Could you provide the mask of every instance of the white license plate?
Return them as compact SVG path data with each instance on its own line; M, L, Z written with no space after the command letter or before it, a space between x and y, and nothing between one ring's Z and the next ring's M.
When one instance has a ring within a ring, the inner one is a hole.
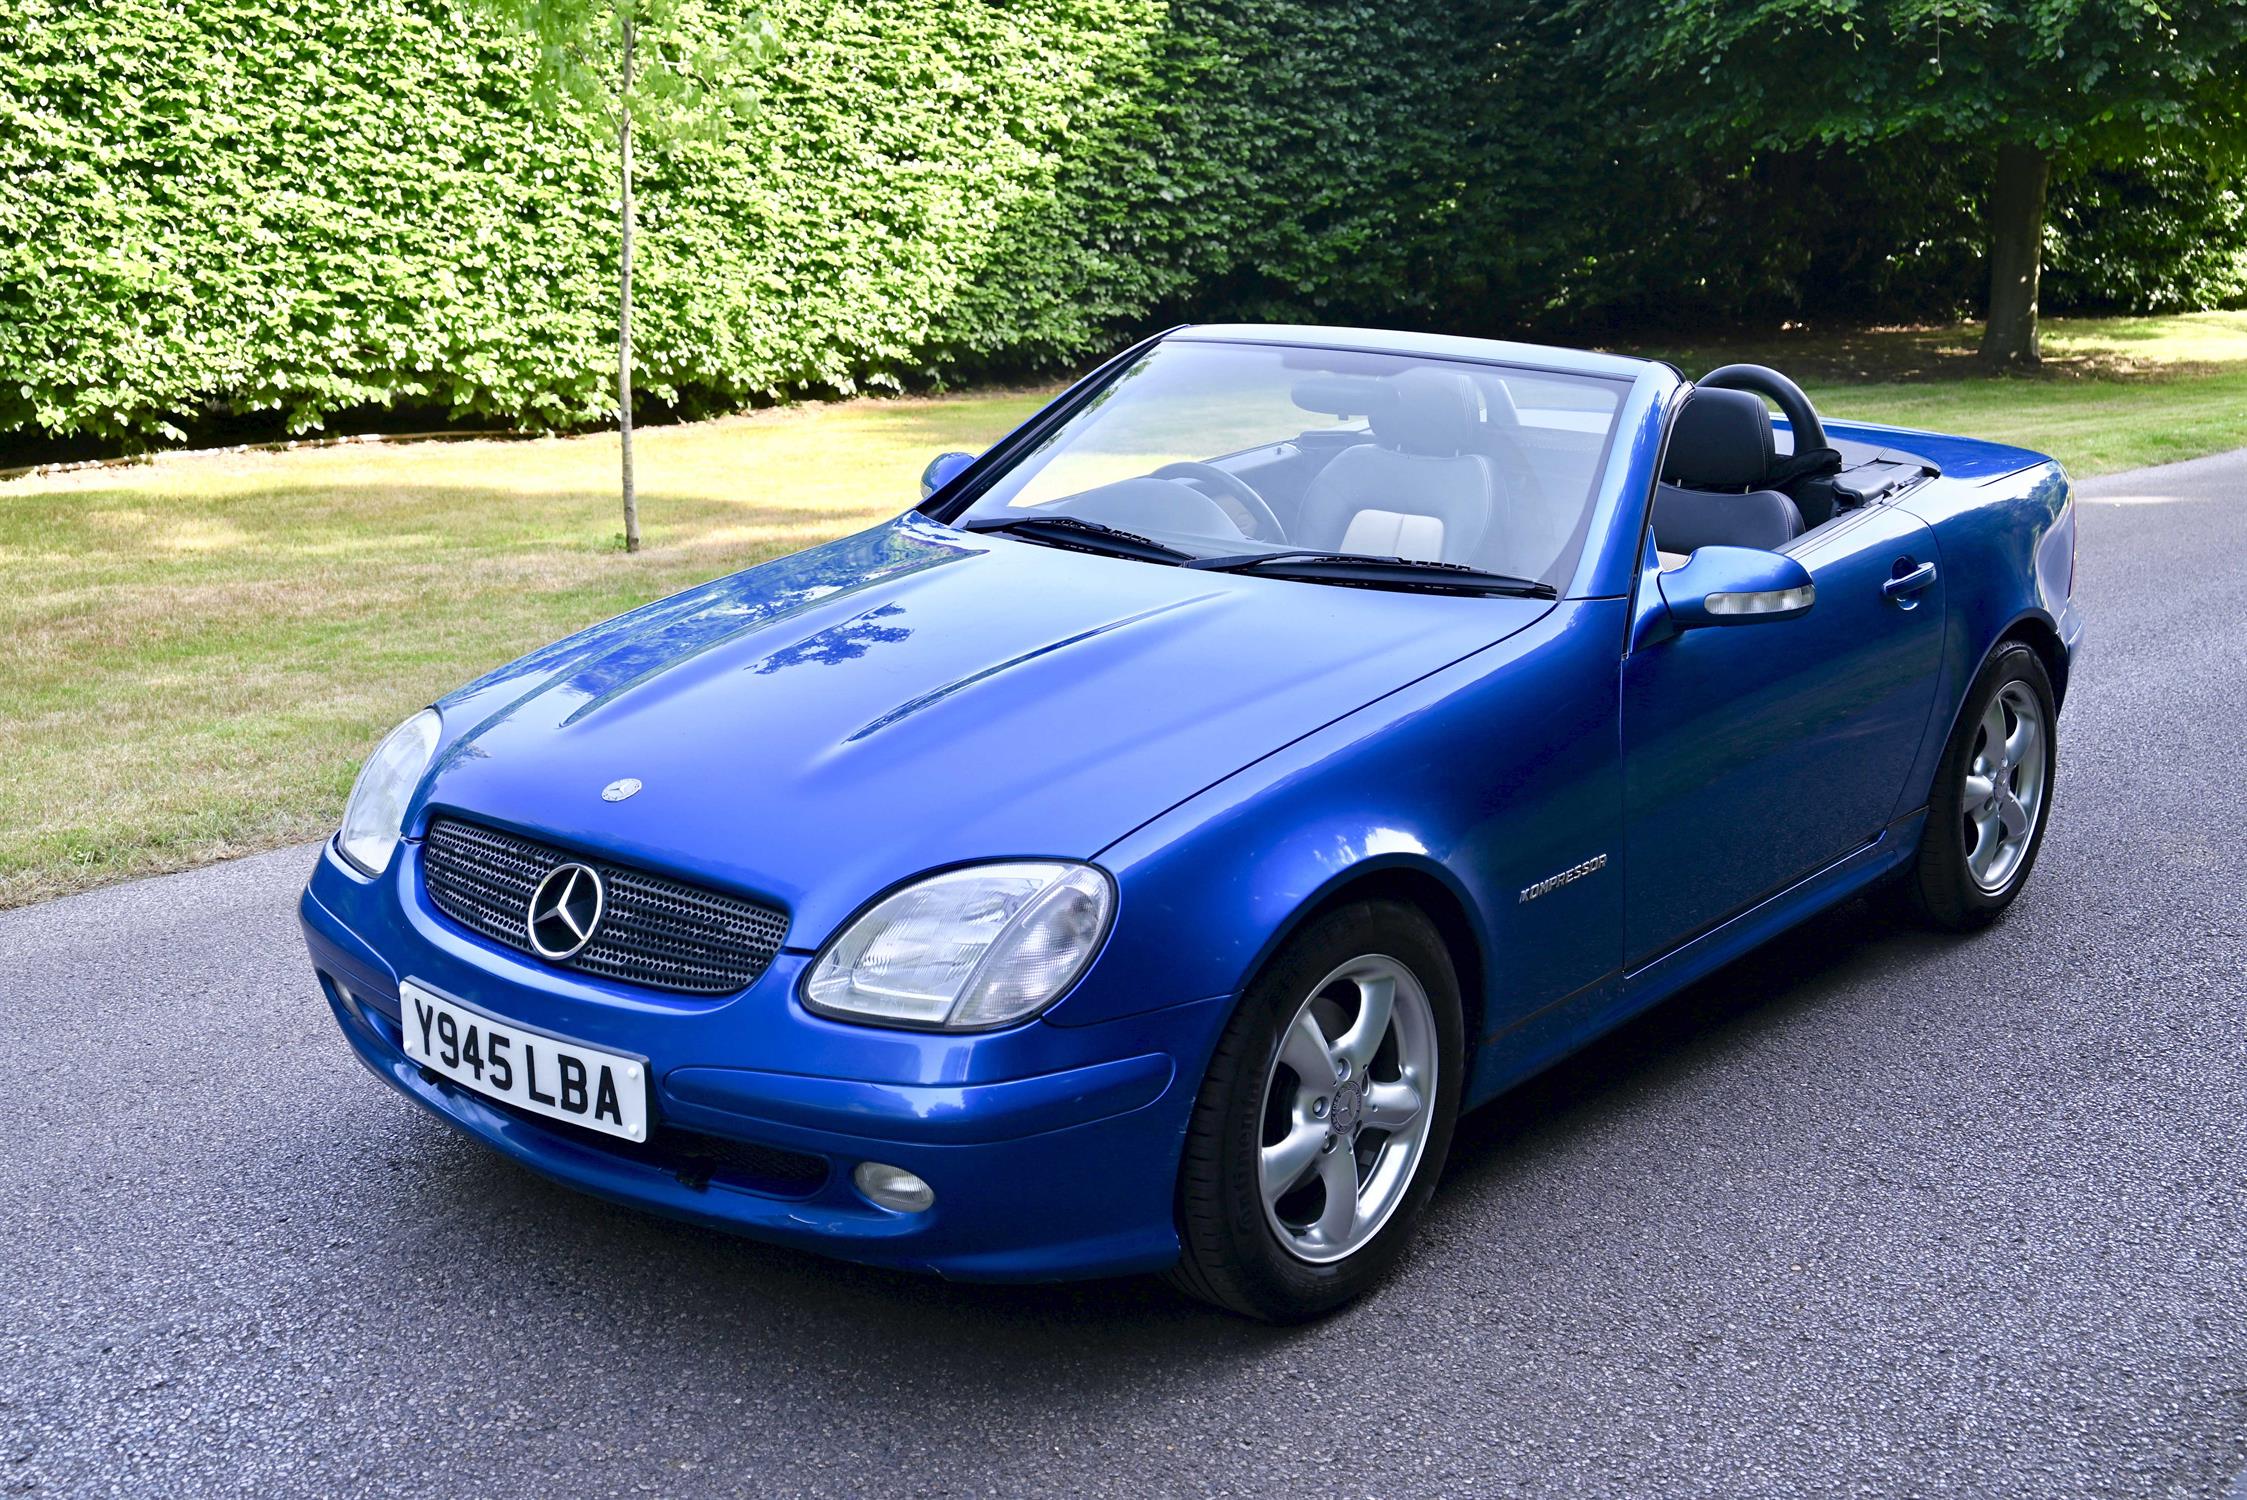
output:
M647 1139L647 1082L644 1061L529 1030L475 1011L408 980L399 987L405 1052L417 1062L479 1093L530 1112L633 1141Z

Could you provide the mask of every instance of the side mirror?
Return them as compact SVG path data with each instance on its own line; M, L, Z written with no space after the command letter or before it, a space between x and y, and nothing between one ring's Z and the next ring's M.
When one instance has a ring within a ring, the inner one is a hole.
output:
M963 452L945 452L932 459L923 471L920 481L920 497L925 501L975 461L975 455Z
M1759 549L1709 545L1696 550L1682 567L1658 575L1658 583L1673 626L1680 630L1709 626L1741 625L1796 618L1809 611L1815 600L1815 585L1807 569L1794 557Z

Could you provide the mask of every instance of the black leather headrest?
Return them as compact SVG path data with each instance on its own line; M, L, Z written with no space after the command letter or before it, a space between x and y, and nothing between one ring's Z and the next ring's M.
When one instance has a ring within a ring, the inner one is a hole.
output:
M1774 443L1770 414L1761 397L1749 392L1700 386L1691 392L1674 421L1662 475L1664 481L1693 488L1738 490L1762 487L1774 461Z
M1473 379L1463 371L1417 366L1400 372L1390 380L1396 395L1392 404L1372 414L1372 429L1378 441L1407 453L1427 455L1453 455L1473 447L1481 419L1481 402Z
M1720 545L1779 550L1801 535L1806 525L1794 500L1776 491L1758 490L1741 493L1715 493L1663 484L1657 487L1653 520L1654 540L1659 551L1688 554L1703 546Z

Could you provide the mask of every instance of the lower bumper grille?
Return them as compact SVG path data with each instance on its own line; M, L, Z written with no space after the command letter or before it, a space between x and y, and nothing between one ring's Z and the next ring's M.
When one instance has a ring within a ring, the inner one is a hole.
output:
M563 1138L576 1145L674 1173L684 1184L700 1189L714 1180L777 1197L809 1196L827 1180L830 1165L824 1157L705 1134L675 1126L658 1124L644 1145L565 1124L505 1102L459 1090L468 1097ZM424 1080L440 1087L459 1088L433 1071L423 1070Z
M606 899L591 943L556 966L652 988L699 994L726 994L745 988L762 974L786 938L786 913L747 899L583 855L459 819L439 817L431 822L421 849L422 879L434 905L453 921L483 936L537 957L529 935L529 906L541 879L559 865L582 862L600 874Z

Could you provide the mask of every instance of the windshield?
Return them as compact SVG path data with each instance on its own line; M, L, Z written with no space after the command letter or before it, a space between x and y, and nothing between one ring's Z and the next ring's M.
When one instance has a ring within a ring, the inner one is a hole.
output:
M1441 563L1563 586L1583 543L1594 491L1626 387L1617 381L1501 366L1328 349L1175 340L1155 347L985 488L956 522L972 529L1054 518L1121 530L1197 558L1305 551Z

